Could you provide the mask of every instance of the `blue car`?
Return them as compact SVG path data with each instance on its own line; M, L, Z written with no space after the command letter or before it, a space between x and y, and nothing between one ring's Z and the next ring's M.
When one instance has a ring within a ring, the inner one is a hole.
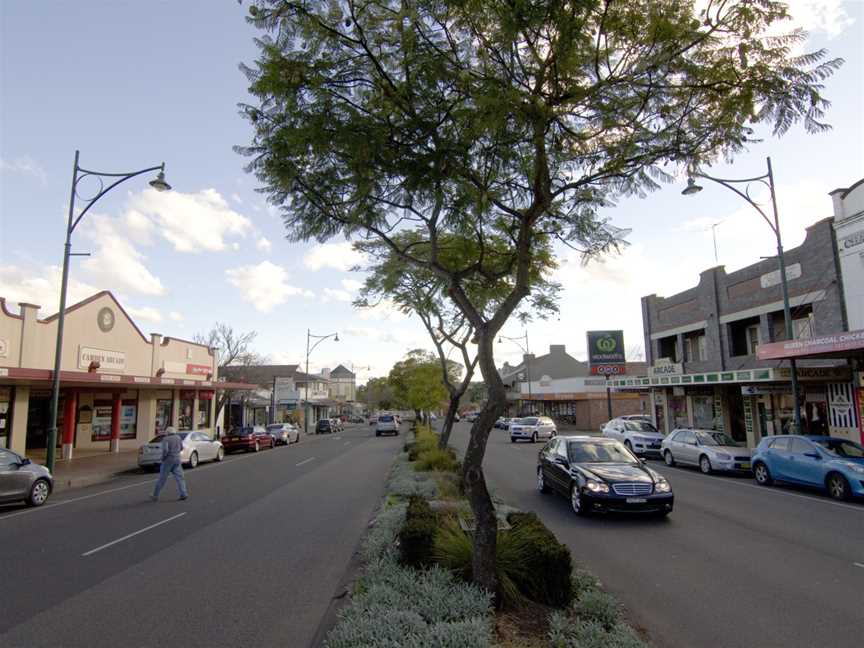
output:
M833 499L844 500L853 497L864 497L864 447L849 440L822 436L779 435L765 437L759 444L752 456L753 473L758 484L768 486L775 481L814 487L826 490Z

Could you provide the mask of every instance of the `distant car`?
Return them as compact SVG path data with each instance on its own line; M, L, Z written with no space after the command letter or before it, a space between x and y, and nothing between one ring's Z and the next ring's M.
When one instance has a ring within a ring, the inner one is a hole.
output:
M335 429L330 419L320 419L316 425L315 434L326 434L333 433Z
M464 419L466 422L470 422L472 423L478 419L479 417L479 412L470 412L466 414L465 413Z
M753 453L752 462L754 475L758 484L768 486L775 482L784 482L825 489L833 499L842 500L864 496L864 447L857 443L844 439L823 436L782 435L764 437Z
M399 423L395 415L381 415L378 419L375 432L377 438L383 434L390 434L399 435Z
M53 490L54 482L51 472L43 466L34 463L30 460L8 449L0 448L0 502L15 502L22 501L31 506L41 506L48 498Z
M637 419L629 419L620 417L610 420L602 429L602 436L620 441L633 452L638 455L652 454L661 457L661 445L664 435L657 430L652 423Z
M557 435L557 428L553 420L548 417L525 417L527 418L514 419L509 425L510 440L513 444L518 440L528 440L535 444L540 439L547 438L551 438Z
M299 442L299 430L291 424L272 424L267 426L267 431L276 441L276 445L287 445Z
M202 461L223 461L225 453L225 449L221 441L212 438L206 434L198 432L180 432L176 434L182 441L181 461L187 468L195 468ZM162 461L162 441L166 436L160 433L148 442L139 447L138 456L138 466L146 470L157 470Z
M751 451L737 443L725 433L712 430L677 429L668 435L661 443L661 455L668 466L679 464L698 466L705 475L715 471L751 471Z
M330 419L331 425L334 431L338 433L343 431L344 428L341 420L337 417Z
M263 426L257 425L253 426L237 427L231 430L222 440L226 452L243 451L252 451L257 452L262 449L275 447L276 443L275 439L271 436Z
M371 415L369 418L369 426L374 425L377 423L378 417L377 415Z
M621 443L613 439L584 436L564 436L550 440L539 453L536 473L538 490L542 493L556 491L569 498L572 510L579 515L604 512L627 512L648 513L664 516L673 511L674 497L670 484L663 476L647 466Z

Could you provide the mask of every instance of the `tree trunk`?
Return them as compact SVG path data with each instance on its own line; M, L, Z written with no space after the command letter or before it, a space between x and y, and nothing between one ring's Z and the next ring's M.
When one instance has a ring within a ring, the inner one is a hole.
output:
M439 439L439 448L444 449L448 446L449 440L451 433L452 427L454 423L461 397L464 393L453 393L450 398L448 409L442 428Z
M472 563L473 581L493 594L497 594L496 562L497 540L497 521L493 503L486 485L482 465L488 438L494 424L506 407L506 391L494 364L492 344L495 335L481 334L479 341L478 355L480 368L488 390L487 402L471 429L470 439L463 460L463 479L466 494L474 515L476 526L473 542L473 559Z

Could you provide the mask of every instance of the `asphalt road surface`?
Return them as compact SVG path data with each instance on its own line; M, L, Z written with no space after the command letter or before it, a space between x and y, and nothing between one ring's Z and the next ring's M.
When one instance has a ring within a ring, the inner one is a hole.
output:
M676 497L674 512L665 520L625 517L576 518L564 497L540 494L536 489L535 469L540 444L510 443L507 433L494 429L488 443L484 470L492 491L520 509L535 511L588 569L625 605L632 625L642 628L658 648L799 648L860 648L864 643L864 503L836 503L817 493L783 487L763 488L747 477L707 476L686 468L668 468L660 461L650 464L669 479ZM464 422L455 427L451 443L463 450L469 429Z
M65 492L38 509L0 506L0 646L7 648L65 647L260 646L310 646L380 498L391 463L404 437L375 438L369 426L355 426L342 433L303 438L300 444L254 453L229 456L223 464L206 464L185 472L191 498L181 503L172 479L157 504L148 500L156 476L138 475L107 486Z

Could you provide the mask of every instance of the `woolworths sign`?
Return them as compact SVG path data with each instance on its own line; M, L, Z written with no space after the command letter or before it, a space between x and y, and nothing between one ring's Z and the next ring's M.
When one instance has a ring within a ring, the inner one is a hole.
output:
M622 330L605 330L603 331L588 331L587 336L589 363L592 374L615 375L625 373L626 360Z

